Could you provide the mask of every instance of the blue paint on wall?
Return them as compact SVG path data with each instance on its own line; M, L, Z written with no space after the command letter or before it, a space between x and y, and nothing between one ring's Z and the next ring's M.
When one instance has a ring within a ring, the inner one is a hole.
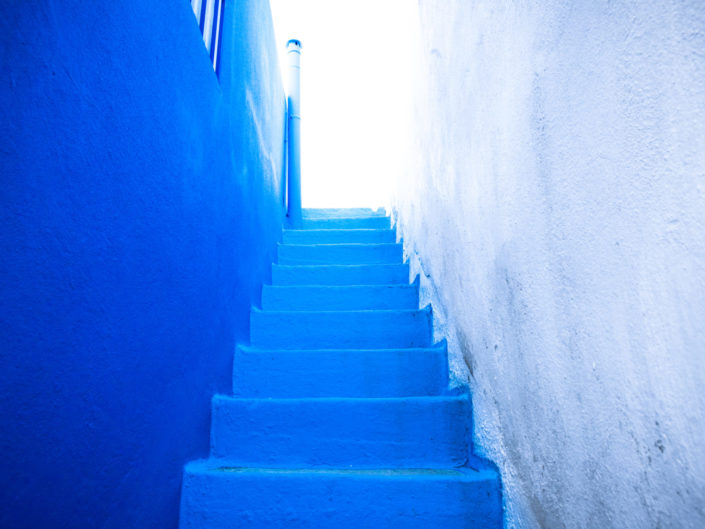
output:
M213 393L230 391L230 367L236 341L247 341L249 308L268 276L283 218L285 101L279 74L268 4L265 0L242 0L226 2L219 78L215 76L188 1L163 0L90 3L46 0L2 5L0 16L0 179L0 358L0 527L100 527L105 528L176 527L183 463L209 453L209 404Z

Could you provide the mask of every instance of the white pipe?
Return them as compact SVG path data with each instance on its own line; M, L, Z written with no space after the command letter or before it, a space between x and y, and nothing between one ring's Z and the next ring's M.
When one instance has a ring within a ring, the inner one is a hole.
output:
M301 227L302 221L301 198L300 122L300 68L301 42L295 39L290 39L287 44L288 66L288 198L288 216L292 228Z

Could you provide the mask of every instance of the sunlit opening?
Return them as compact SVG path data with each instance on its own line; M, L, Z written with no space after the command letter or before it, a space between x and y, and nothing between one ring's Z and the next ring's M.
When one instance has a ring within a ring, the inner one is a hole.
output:
M305 207L325 207L386 206L391 186L401 166L403 132L412 126L410 118L410 76L412 55L408 46L415 5L408 0L359 0L355 1L305 0L271 0L271 4L284 82L286 83L286 43L291 37L302 41L301 71L302 161L302 202Z

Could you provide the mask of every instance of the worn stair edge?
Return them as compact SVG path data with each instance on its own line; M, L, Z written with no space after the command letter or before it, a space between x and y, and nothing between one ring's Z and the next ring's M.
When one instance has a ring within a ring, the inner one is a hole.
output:
M216 460L194 461L185 467L181 498L180 523L182 529L231 529L235 527L266 527L270 529L339 529L350 528L427 529L431 528L458 529L498 529L502 527L502 492L499 477L494 469L483 465L475 468L410 470L393 469L365 470L333 469L329 470L238 468L220 466Z

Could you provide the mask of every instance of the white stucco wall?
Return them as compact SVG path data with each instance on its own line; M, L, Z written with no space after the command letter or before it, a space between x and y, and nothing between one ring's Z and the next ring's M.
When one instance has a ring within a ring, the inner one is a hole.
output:
M449 337L455 378L467 380L474 395L476 449L499 464L504 480L508 528L705 528L705 1L598 1L420 0L415 116L405 174L399 179L393 204L408 256L424 274L424 296L433 302L441 333Z

